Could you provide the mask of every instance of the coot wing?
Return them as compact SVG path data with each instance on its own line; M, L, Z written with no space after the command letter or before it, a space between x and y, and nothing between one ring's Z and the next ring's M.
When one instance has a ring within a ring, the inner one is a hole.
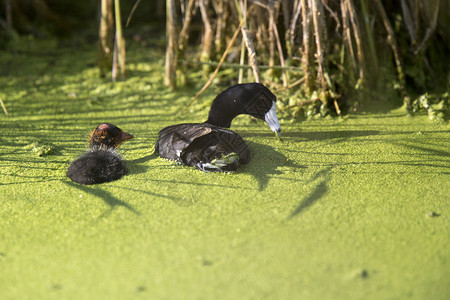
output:
M156 143L155 148L155 152L159 154L161 157L172 160L175 160L181 163L180 156L184 149L188 147L192 142L194 140L198 138L211 132L211 126L207 124L202 123L200 124L180 124L167 127L163 129L159 132L159 137Z
M233 131L214 126L210 133L201 136L192 141L183 151L180 156L182 160L186 165L199 167L204 164L209 164L215 159L219 159L227 156L235 152L239 157L239 164L245 164L249 162L250 158L250 150L242 138ZM237 169L237 163L234 169L226 171L231 171Z

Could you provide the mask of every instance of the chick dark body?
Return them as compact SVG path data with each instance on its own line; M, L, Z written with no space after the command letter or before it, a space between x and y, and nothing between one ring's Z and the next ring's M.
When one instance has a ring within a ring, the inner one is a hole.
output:
M87 152L73 162L70 166L67 172L67 176L73 181L85 185L90 185L113 181L119 179L128 173L128 171L120 155L115 150L109 149L111 150L105 150L91 151Z
M90 150L74 161L69 167L66 175L73 181L85 185L98 184L113 181L119 179L123 176L128 173L128 171L120 155L117 151L117 147L123 142L134 137L124 132L119 128L111 124L105 123L100 125L94 130L90 136Z

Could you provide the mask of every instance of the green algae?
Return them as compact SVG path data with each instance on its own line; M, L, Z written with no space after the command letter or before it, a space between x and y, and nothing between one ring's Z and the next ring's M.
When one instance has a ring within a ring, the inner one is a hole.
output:
M426 114L410 117L401 108L381 113L362 113L337 119L321 119L297 122L281 119L283 141L277 140L266 124L239 115L231 128L244 138L252 151L252 161L233 174L205 173L158 158L152 152L160 128L179 122L198 122L206 119L209 102L224 87L213 86L181 118L178 113L193 97L202 83L173 92L163 87L163 49L133 49L129 51L128 80L114 83L97 77L95 46L75 53L55 46L47 56L38 52L0 53L0 92L10 115L0 115L0 298L5 299L161 299L449 299L450 255L450 128L447 122L430 122ZM136 137L120 147L130 173L118 181L90 187L74 184L64 176L69 163L85 151L88 132L102 122L112 122ZM39 157L23 147L36 139L59 149L54 155Z
M47 144L43 143L40 141L34 141L29 144L25 146L24 145L24 149L30 150L38 156L41 157L49 155L55 154L55 147L52 145Z

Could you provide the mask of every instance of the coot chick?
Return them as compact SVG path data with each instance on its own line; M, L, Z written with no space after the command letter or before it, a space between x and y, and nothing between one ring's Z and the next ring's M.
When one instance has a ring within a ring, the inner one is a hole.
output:
M134 137L130 134L126 133L116 126L108 123L102 123L90 134L89 147L89 151L74 161L70 166L67 172L67 176L73 181L85 185L90 185L113 181L118 179L125 175L128 171L117 150L121 143Z
M242 138L237 133L224 128L229 128L233 119L240 114L247 114L265 121L273 131L280 135L280 126L277 118L275 105L276 97L268 88L259 83L248 83L233 86L220 93L212 103L208 118L204 123L180 124L167 127L161 130L155 146L155 151L160 157L176 161L187 166L194 166L203 171L210 172L228 172L235 171L239 165L248 163L250 159L250 150Z

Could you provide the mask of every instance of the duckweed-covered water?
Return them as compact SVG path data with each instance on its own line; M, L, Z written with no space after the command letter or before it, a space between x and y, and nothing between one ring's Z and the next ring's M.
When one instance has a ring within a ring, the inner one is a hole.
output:
M266 124L240 115L230 128L242 135L252 150L252 161L234 174L203 173L192 168L182 167L151 155L158 131L166 126L180 122L200 122L206 119L209 104L217 93L226 87L214 84L186 114L178 119L177 114L201 87L201 82L173 92L163 86L163 48L129 49L127 81L114 83L98 78L95 44L74 48L32 40L30 47L0 52L0 94L10 114L0 114L0 297L4 299L450 299L450 127L446 122L431 123L425 115L409 116L401 109L380 113L361 113L338 119L322 119L295 123L281 119L283 141L277 140ZM131 172L119 181L95 186L81 186L64 177L69 163L85 151L88 132L102 122L113 123L136 136L119 148ZM38 145L52 147L50 152L33 151Z

